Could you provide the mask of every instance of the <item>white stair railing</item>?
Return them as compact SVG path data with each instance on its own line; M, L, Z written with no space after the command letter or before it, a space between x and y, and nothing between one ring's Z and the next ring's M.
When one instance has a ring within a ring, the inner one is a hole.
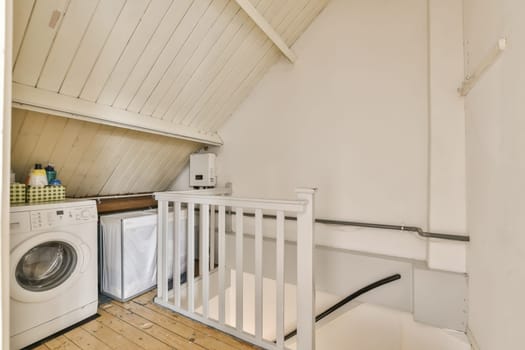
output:
M314 232L314 189L296 189L298 199L289 201L239 198L217 195L197 194L190 192L160 192L155 194L158 204L158 236L157 295L155 303L251 343L266 349L285 349L284 339L285 333L284 315L285 305L285 214L289 213L297 217L297 330L297 350L315 350L315 295L313 270ZM275 339L263 339L263 213L276 216L275 226L276 230L275 244L276 254L276 300ZM243 307L244 241L244 215L248 213L253 214L255 218L254 242L255 250L254 262L255 292L254 314L255 326L253 334L245 331ZM234 230L235 242L235 254L235 277L232 282L235 292L235 314L233 327L226 322L226 290L231 286L226 264L226 218L233 210L235 214ZM179 247L179 239L173 239L173 276L168 276L168 210L172 205L174 212L174 237L178 237L185 228L187 233L187 247ZM199 219L198 231L199 245L199 275L195 278L195 220L197 207ZM182 249L187 249L186 283L181 283L181 271L180 258ZM210 301L215 295L218 299L216 316L210 316ZM217 247L217 266L215 262L215 243ZM187 210L186 227L183 219ZM170 290L168 280L172 279L172 286ZM217 229L217 243L215 239L215 229Z

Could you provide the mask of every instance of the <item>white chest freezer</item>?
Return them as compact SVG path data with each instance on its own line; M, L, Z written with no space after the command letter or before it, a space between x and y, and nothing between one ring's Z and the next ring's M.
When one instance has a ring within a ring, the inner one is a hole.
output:
M100 216L100 241L101 293L108 296L121 301L126 301L155 287L156 283L157 243L157 211L148 210ZM184 279L186 268L186 243L187 211L183 210L181 214L181 222L179 239L181 271L182 279ZM169 267L168 276L172 276L173 238L173 212L170 212L168 227L168 247Z

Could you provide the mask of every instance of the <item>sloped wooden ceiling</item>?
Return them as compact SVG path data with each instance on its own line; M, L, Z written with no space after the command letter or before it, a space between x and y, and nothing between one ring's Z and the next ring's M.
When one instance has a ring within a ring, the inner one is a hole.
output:
M124 194L166 190L180 171L187 163L188 156L203 146L199 143L100 124L49 115L25 110L13 109L12 132L12 169L16 172L16 181L23 182L28 172L35 163L42 163L45 167L49 161L54 164L59 178L66 187L68 197L82 197L94 195Z
M135 127L142 130L214 144L222 143L216 132L266 72L282 56L277 48L234 0L15 0L14 4L13 73L13 99L16 107L42 111L115 125ZM250 0L252 4L290 47L326 4L327 0Z

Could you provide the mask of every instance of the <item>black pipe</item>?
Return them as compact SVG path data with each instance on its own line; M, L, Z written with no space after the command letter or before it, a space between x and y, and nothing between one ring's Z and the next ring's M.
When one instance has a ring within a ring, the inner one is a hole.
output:
M390 283L397 280L401 279L401 274L394 274L394 275L384 278L366 286L351 294L331 307L321 313L315 317L315 322L318 322L338 309L342 307L351 301L364 294L383 285ZM296 329L285 335L284 339L285 341L289 339L297 334L297 329Z

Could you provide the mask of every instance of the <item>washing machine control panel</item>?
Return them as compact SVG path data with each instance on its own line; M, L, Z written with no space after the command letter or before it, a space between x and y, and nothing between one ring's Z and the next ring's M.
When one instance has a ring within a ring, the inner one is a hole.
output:
M45 210L31 211L30 216L32 230L47 229L67 225L96 221L97 219L97 212L95 207L76 207L72 208L61 208Z

